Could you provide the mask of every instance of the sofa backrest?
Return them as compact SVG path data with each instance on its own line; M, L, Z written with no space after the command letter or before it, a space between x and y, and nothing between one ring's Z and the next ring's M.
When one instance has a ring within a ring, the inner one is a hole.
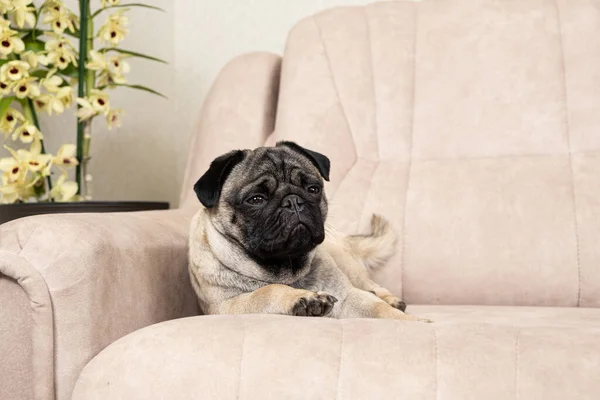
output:
M331 200L329 223L351 233L367 232L372 212L389 218L399 233L398 251L389 268L378 274L376 279L410 303L565 306L600 307L600 5L586 0L425 0L419 3L396 1L328 10L302 21L291 31L284 55L275 131L267 143L288 139L329 156L332 162L331 183L326 187Z

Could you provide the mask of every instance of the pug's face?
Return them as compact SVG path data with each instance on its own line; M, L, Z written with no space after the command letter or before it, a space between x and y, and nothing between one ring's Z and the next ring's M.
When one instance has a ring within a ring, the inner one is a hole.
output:
M322 243L325 237L324 225L327 213L327 202L323 190L323 179L328 179L330 161L323 155L303 148L291 142L279 142L276 147L262 147L252 151L248 150L231 152L215 160L208 171L196 184L195 189L199 199L208 209L214 224L221 233L227 237L260 265L276 273L279 268L298 269L302 267L304 258L318 245Z

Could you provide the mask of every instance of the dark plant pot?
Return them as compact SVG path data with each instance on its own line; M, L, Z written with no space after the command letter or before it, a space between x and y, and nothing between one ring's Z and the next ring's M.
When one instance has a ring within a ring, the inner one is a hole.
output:
M18 204L0 205L0 224L23 217L44 214L75 213L97 213L120 212L163 210L169 209L169 203L165 202L145 202L141 201L123 202L113 202L91 201L89 202L46 203L32 203Z

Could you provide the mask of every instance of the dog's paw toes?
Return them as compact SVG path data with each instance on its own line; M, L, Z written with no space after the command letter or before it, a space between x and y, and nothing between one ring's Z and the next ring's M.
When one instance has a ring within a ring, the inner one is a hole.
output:
M306 294L299 298L292 308L292 315L299 316L325 316L329 314L337 300L335 297L323 292L307 292Z
M383 300L391 306L403 312L406 310L407 306L405 302L396 297L392 295L385 295L387 296L382 296L382 300Z
M399 299L395 299L395 300L388 304L392 305L391 306L404 312L406 310L407 306L405 302Z

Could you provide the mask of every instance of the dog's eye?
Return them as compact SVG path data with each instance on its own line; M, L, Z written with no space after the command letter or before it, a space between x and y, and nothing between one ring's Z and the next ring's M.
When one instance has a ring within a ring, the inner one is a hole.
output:
M310 185L307 189L308 192L314 194L318 194L320 191L321 190L319 186L313 185L311 187Z
M266 198L262 195L253 195L246 200L246 202L252 205L262 205L265 201L266 203Z

